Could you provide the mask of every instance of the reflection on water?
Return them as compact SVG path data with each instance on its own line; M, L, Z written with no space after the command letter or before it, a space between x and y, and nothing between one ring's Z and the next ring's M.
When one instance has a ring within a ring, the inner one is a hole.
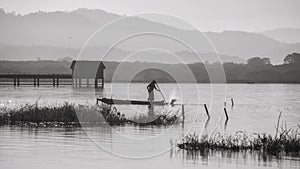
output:
M278 156L268 155L268 154L255 151L238 151L216 150L208 150L208 149L196 151L192 151L180 150L176 148L170 149L170 157L185 161L183 163L190 163L208 166L212 164L219 164L223 163L228 164L234 164L243 168L271 167L272 168L298 168L300 164L299 154L295 155L287 156Z
M297 157L290 155L284 155L279 158L258 152L244 151L221 151L213 150L191 151L181 150L168 144L171 148L165 153L153 158L138 160L129 159L116 156L109 152L104 151L104 148L115 151L115 148L130 151L142 143L143 151L147 150L151 153L155 152L154 148L157 144L150 144L146 141L127 142L128 140L120 140L118 135L115 131L121 132L125 130L135 136L142 135L153 135L158 132L162 128L128 127L130 126L112 128L104 125L102 126L87 128L89 135L82 129L78 128L44 128L12 127L0 127L1 138L0 141L0 168L70 168L74 169L85 168L105 168L109 167L118 168L168 168L172 165L172 168L194 168L205 167L210 169L215 168L298 168L300 164L299 153ZM102 148L94 144L89 138L98 139L101 138L101 142ZM169 141L164 138L164 141L160 140L162 144ZM140 153L142 153L138 150L134 150Z
M299 112L300 108L300 85L278 84L260 84L256 85L238 84L229 84L227 90L228 98L234 98L234 108L227 107L229 119L226 123L223 107L224 97L219 100L221 107L213 107L209 110L212 117L208 120L204 107L190 106L185 106L186 116L185 123L171 126L150 127L120 126L112 127L104 124L99 126L83 126L86 128L35 128L8 126L0 126L0 168L44 168L70 168L74 169L81 168L129 168L133 169L162 168L198 168L202 167L209 168L300 168L299 158L289 155L284 155L279 158L255 152L243 151L239 152L225 151L207 151L189 152L175 148L169 148L189 132L202 133L210 133L214 131L227 134L242 130L248 133L261 132L273 133L279 110L283 110L282 121L286 121L289 127L299 124L300 118ZM28 87L13 88L9 87L0 88L0 103L4 105L15 106L28 102L34 103L38 99L40 104L59 104L65 101L83 104L95 104L95 97L112 97L110 85L106 85L104 90L61 88L42 87L38 88ZM181 99L185 102L191 102L210 103L210 84L198 84L200 91L200 96L195 95L195 90L191 90L193 84L183 84ZM118 84L113 90L114 98L143 100L148 97L144 84L132 84L132 92L127 93L126 88L123 84ZM132 108L119 106L120 111L128 116L137 114L139 108L133 110ZM161 84L160 86L166 95L171 94L174 88L174 84ZM123 157L146 157L154 154L159 155L148 159L136 160ZM219 91L214 91L215 97L219 96Z

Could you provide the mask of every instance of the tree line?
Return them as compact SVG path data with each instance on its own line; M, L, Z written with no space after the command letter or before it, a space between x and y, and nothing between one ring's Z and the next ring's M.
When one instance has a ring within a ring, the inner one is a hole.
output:
M300 83L300 53L293 53L287 55L283 60L283 64L279 65L272 65L271 60L265 57L255 57L248 59L246 64L240 63L235 63L231 62L222 64L226 78L227 83L249 83L247 82L256 83ZM149 82L149 80L155 79L160 82L194 82L187 76L189 72L192 72L193 78L199 83L209 83L210 79L209 74L220 73L216 70L220 67L220 63L194 63L186 65L182 64L165 64L141 62L128 62L122 63L125 67L127 71L121 71L119 77L118 82L125 82L129 81L136 82ZM42 60L40 61L0 61L0 73L68 73L72 74L70 67L71 63L67 61L48 61ZM117 68L120 64L119 62L110 62L106 61L104 63L106 67L105 72L105 81L112 81L112 78L116 72ZM141 72L136 71L143 67L156 67L159 69L146 69ZM135 78L130 79L129 74L136 74ZM171 71L173 75L178 75L175 80L170 73Z

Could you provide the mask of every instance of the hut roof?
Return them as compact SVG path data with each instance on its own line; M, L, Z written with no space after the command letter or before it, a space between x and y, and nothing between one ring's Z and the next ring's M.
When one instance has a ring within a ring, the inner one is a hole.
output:
M102 61L73 61L70 67L71 68L73 73L73 77L84 78L89 78L102 77L103 73L103 71L105 68L105 67Z

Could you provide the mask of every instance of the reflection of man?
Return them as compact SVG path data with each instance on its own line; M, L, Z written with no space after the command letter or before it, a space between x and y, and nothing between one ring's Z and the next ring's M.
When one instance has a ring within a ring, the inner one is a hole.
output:
M150 101L150 104L148 108L148 115L152 117L154 117L154 105L153 107L152 103L154 100L154 90L155 88L158 92L159 90L156 86L157 84L155 80L154 80L147 86L148 94L148 101Z

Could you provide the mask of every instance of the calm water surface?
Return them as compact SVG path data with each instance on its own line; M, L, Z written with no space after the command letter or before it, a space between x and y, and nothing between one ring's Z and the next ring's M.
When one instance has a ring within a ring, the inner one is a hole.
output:
M219 132L225 134L234 133L239 130L249 133L262 132L273 133L279 112L283 111L282 121L294 129L300 120L300 85L290 84L229 84L225 86L221 84L178 84L161 84L160 86L166 98L177 98L179 102L186 103L185 110L186 118L185 123L166 127L148 127L118 126L112 127L105 124L95 127L86 127L82 129L34 128L7 126L0 127L0 168L109 168L155 168L218 168L222 167L233 168L298 168L300 164L300 158L286 157L279 159L255 153L243 152L238 153L222 152L200 152L196 154L188 153L171 146L188 132L200 134ZM57 88L49 87L22 87L18 88L0 87L0 106L15 107L24 104L37 102L41 105L61 104L66 101L78 104L86 104L95 105L95 97L109 97L127 99L138 99L145 100L147 96L145 84L106 84L105 90L96 91L91 89L73 89L69 87L61 87ZM118 106L118 109L128 117L147 112L146 107ZM211 120L206 123L206 116L203 106L204 102L210 107ZM229 115L229 121L225 126L224 101ZM156 108L156 111L169 110L168 106L163 108ZM234 99L234 108L231 107L230 97ZM162 100L160 94L156 93L157 100ZM182 110L179 106L172 109Z

